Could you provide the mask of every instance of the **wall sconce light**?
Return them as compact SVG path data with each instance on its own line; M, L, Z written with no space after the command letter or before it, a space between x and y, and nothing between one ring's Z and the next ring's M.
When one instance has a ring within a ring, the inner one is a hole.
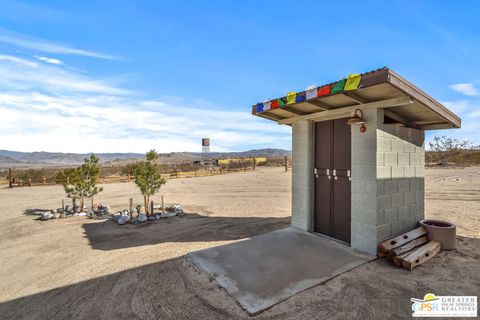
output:
M364 117L363 119L363 114L362 110L358 109L356 109L353 116L348 119L346 123L348 124L346 125L356 125L361 124L360 131L362 133L366 131L365 122Z

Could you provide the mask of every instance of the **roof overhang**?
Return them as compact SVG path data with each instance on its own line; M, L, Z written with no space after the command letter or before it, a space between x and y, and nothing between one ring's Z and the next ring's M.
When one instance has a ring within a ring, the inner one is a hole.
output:
M422 130L461 128L461 119L451 111L411 83L388 68L382 68L362 75L358 89L340 92L310 99L304 101L275 108L258 113L254 105L252 109L252 114L283 124L290 125L296 121L303 120L321 121L345 117L349 117L355 109L367 110L372 109L384 109L386 116L391 124L415 128ZM328 84L333 87L339 82Z

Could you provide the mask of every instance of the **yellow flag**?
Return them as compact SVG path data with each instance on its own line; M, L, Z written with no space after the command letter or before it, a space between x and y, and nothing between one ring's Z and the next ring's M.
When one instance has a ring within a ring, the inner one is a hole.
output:
M287 104L294 104L296 101L296 92L291 92L287 93Z
M361 79L361 75L359 74L350 74L345 85L344 90L353 90L357 89L360 83Z

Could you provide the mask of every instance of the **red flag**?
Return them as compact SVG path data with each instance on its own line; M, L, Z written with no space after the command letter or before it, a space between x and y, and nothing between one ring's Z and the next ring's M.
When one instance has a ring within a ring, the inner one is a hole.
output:
M328 95L330 94L330 87L328 84L327 86L319 87L317 93L317 95L318 97Z

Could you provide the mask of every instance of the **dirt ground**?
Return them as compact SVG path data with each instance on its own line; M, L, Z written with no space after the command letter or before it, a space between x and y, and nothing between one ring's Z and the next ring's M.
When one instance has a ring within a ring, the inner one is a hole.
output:
M249 318L227 294L203 274L199 274L184 264L184 255L190 251L222 244L286 227L290 222L290 173L284 173L282 168L263 168L257 171L199 178L170 180L161 191L167 203L179 203L185 208L186 214L151 224L118 226L107 220L90 220L80 217L41 222L21 213L27 208L58 208L64 192L60 186L52 186L10 189L0 188L0 319L226 319ZM451 252L443 251L429 262L411 272L394 267L381 260L373 261L328 282L305 291L277 305L255 317L261 319L334 319L411 318L411 297L421 298L427 291L440 295L480 295L480 168L471 167L463 169L427 169L426 187L427 217L448 220L458 225L458 250ZM129 196L134 196L134 202L141 203L142 199L133 183L107 184L97 200L110 204L114 210L127 207Z

